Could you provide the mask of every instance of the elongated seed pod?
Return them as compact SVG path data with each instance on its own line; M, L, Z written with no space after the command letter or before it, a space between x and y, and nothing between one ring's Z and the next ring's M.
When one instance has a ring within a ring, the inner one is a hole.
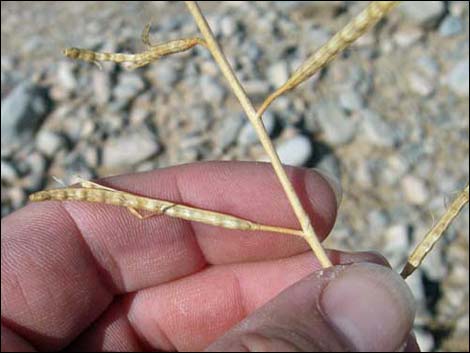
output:
M31 194L29 198L31 202L37 202L50 200L63 201L82 201L107 204L117 206L131 208L135 210L143 210L159 214L164 214L173 217L225 228L252 231L265 231L296 235L302 237L303 233L298 230L280 227L258 224L241 218L213 211L206 210L156 199L134 195L130 193L120 191L109 188L94 188L92 183L81 182L87 187L54 189L41 191Z
M469 201L469 185L467 185L459 194L436 224L426 235L420 243L419 243L410 256L404 268L401 273L402 278L406 278L414 272L416 268L418 268L426 256L432 249L437 242L443 235L446 230L461 210Z
M259 118L270 104L278 97L288 91L293 89L312 76L318 71L330 62L342 51L361 36L389 12L392 8L398 4L398 1L374 1L369 4L361 13L354 18L341 30L334 35L326 44L321 47L302 64L283 85L270 95L263 103L257 113Z
M153 46L148 50L137 54L117 53L109 53L95 52L87 49L73 48L68 48L63 50L63 54L68 58L90 62L101 62L106 61L120 63L128 62L129 63L135 63L134 68L145 65L164 56L181 52L188 50L199 44L205 46L205 42L202 38L194 37L192 38L178 39Z

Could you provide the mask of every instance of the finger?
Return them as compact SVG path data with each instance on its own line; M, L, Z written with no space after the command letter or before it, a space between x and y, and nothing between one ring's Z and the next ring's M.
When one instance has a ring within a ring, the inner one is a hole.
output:
M407 343L412 327L415 310L415 306L411 292L399 275L391 270L381 266L369 264L356 264L348 266L340 266L316 273L290 287L246 319L209 347L206 351L233 351L244 352L263 351L267 352L282 351L314 351L318 352L329 351L343 352L350 351L391 352L403 350Z
M254 221L259 223L299 229L299 224L271 166L265 163L217 162L209 162L182 166L154 172L108 178L103 181L107 186L165 200L170 200L205 209L218 211ZM206 261L211 264L216 264L284 257L299 253L308 249L306 242L298 237L262 232L250 232L224 229L195 222L191 223L170 219L171 225L182 224L176 231L194 234ZM299 168L285 167L294 187L311 219L318 236L322 239L330 232L336 218L337 207L335 193L325 177L315 171ZM143 223L131 216L125 210L120 210L125 220L121 226L126 233L135 233L136 224L148 226L149 233L158 234L156 229L162 229L162 222L166 217L154 217ZM100 211L109 213L109 208L101 205L87 205L86 212L93 213ZM83 204L74 203L66 205L72 214L79 206L78 213L83 213ZM101 223L107 228L106 221ZM173 240L176 235L171 234Z
M125 210L111 206L74 202L47 202L27 206L2 220L2 315L12 328L33 342L37 348L57 349L72 339L103 312L112 299L113 294L133 291L186 276L199 271L207 265L206 258L215 263L287 256L305 249L303 243L288 236L257 234L246 235L235 231L221 231L209 226L192 229L188 222L160 216L141 222ZM242 216L247 215L246 207L260 221L275 220L271 218L274 213L281 226L294 226L295 219L286 200L279 195L282 191L274 192L279 186L269 166L251 163L208 163L166 169L152 173L130 175L109 180L111 186L171 200ZM336 210L334 194L323 178L312 172L300 169L290 169L290 174L298 191L303 190L303 203L310 207L318 233L324 236L332 226ZM212 239L222 237L227 241L212 246L202 234L206 231L212 233ZM201 237L199 246L197 237Z
M91 350L98 349L100 343L111 350L115 350L125 342L132 339L136 333L139 337L141 343L145 343L155 350L174 351L200 351L224 333L231 327L291 285L320 267L311 254L304 254L287 259L247 264L234 264L210 268L196 275L140 292L135 296L130 297L126 302L113 305L76 343L78 347L87 347ZM370 262L385 264L383 258L371 253L360 253L350 254L339 252L330 252L330 256L335 263Z

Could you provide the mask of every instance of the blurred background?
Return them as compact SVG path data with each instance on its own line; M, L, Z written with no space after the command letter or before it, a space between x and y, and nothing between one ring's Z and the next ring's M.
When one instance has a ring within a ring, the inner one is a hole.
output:
M127 71L114 63L104 63L101 71L93 64L69 60L61 55L62 49L72 46L102 51L134 53L145 50L139 36L146 23L152 22L151 39L154 43L196 35L197 27L181 2L55 2L1 2L1 205L2 217L23 206L29 193L45 188L58 186L52 175L66 181L72 175L93 178L205 160L267 160L254 132L207 50L201 47L166 58L134 71ZM342 181L344 196L338 220L327 246L350 250L375 250L383 252L395 269L400 270L412 248L426 233L469 179L469 4L464 1L403 2L384 20L316 76L275 102L264 116L264 121L284 164L322 168ZM256 2L201 2L211 26L253 102L258 106L268 94L281 85L303 60L367 5L363 2L336 1L320 2ZM469 351L469 212L467 206L419 270L407 280L418 302L416 334L423 351Z

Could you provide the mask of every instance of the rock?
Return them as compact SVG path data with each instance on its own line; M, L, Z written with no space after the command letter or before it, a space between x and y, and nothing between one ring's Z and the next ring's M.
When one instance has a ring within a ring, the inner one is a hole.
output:
M413 331L421 351L424 352L429 352L433 351L435 346L434 344L434 340L433 336L430 332L423 329L417 328L416 327Z
M364 104L363 98L361 96L357 91L352 88L350 88L345 91L341 92L339 98L339 102L342 108L350 112L359 110L363 108Z
M413 23L417 24L426 28L431 28L435 26L439 21L445 13L445 4L441 1L407 1L400 4L400 8L402 13Z
M106 141L102 152L103 154L103 165L108 168L113 168L121 166L132 165L139 163L149 158L157 153L160 149L160 147L156 140L155 136L152 134L145 128L132 131L127 131L117 137L111 138Z
M158 87L162 88L166 92L170 92L174 85L180 78L179 70L177 65L168 61L164 61L154 65L151 69L152 75L150 76L154 77Z
M457 17L449 15L444 18L439 27L439 34L444 37L447 37L456 35L462 32L463 30L463 25L461 20Z
M329 174L336 178L336 180L341 180L341 168L339 159L333 154L329 154L325 156L315 165L316 168Z
M430 280L438 282L443 280L447 274L447 269L444 260L442 248L442 243L437 243L433 249L426 257L425 261L422 262L421 267L423 271Z
M396 44L401 47L404 48L410 47L417 43L423 36L423 31L421 28L408 26L400 26L394 34L393 38Z
M251 80L249 81L243 82L243 86L248 96L253 97L253 98L260 97L264 98L269 92L269 88L270 88L268 83L262 80Z
M385 243L384 250L390 263L392 268L396 268L401 265L406 256L408 250L410 245L408 236L409 234L409 226L405 224L395 224L388 228L385 232L385 238L384 236Z
M35 131L39 128L50 109L50 102L46 90L29 82L23 82L16 87L2 102L1 107L1 132L2 144L18 144L31 139Z
M242 126L245 120L244 115L238 113L227 116L225 120L221 126L215 133L215 144L217 149L224 150L235 142Z
M35 141L37 149L48 157L52 157L61 147L65 145L64 139L58 134L51 131L42 129L37 135Z
M126 72L120 75L116 86L113 91L114 97L117 102L125 104L143 90L145 86L143 79L138 75L134 73Z
M2 159L1 162L1 178L2 182L5 181L11 184L17 179L18 175L13 163L10 163Z
M434 81L431 80L420 74L416 72L412 72L407 75L409 85L411 90L421 96L426 97L430 96L434 91Z
M289 76L289 71L287 62L284 60L271 65L267 70L267 75L268 81L272 84L274 88L278 88L281 86L288 80Z
M320 127L323 132L323 136L326 142L335 145L341 145L350 142L353 138L356 132L356 125L343 111L338 105L332 101L323 101L313 108L314 110L312 115L315 116ZM310 117L306 117L306 119L310 119Z
M308 160L312 157L313 151L312 145L310 140L305 136L301 135L297 135L279 144L276 150L282 163L286 165L299 166L305 165Z
M109 74L103 71L97 70L93 70L92 77L92 88L94 93L93 97L98 104L104 104L108 102L110 98L111 94L111 80Z
M464 96L469 97L469 61L468 56L466 59L462 60L455 65L445 77L445 82L453 92L460 96Z
M258 137L255 130L250 122L247 120L242 128L238 137L238 143L242 145L250 145L258 142ZM275 116L271 113L267 111L263 115L263 122L266 129L269 135L271 136L275 129L276 124L276 120Z
M191 133L201 133L207 131L212 121L212 113L209 106L206 104L202 104L194 107L188 112L189 116L189 119L191 123L191 130L190 128Z
M395 130L388 124L384 120L379 114L373 111L366 109L361 112L363 119L362 125L365 136L371 144L381 147L393 147L398 141L398 136Z
M202 95L203 99L207 102L217 107L221 106L225 98L226 94L226 89L221 85L214 79L208 76L202 76L200 79L200 88Z
M38 190L42 188L44 181L44 177L47 165L45 158L39 153L35 152L28 155L25 161L28 167L28 173L26 177L23 181L23 187L24 187L30 190Z
M424 205L429 198L429 191L424 181L412 175L406 175L401 182L402 189L405 197L408 202L414 205Z
M57 73L57 80L61 88L66 90L68 91L72 91L76 89L77 87L77 81L74 75L73 70L74 64L73 62L65 61L61 61L58 66Z
M237 28L237 26L233 16L225 16L221 19L220 24L220 28L223 36L228 37L232 36L236 32Z

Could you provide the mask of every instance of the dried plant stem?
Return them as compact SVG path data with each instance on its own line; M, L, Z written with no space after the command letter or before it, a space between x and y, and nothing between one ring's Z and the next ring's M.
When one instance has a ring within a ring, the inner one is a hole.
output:
M309 78L334 59L337 55L361 36L389 12L393 7L397 5L398 1L374 1L369 4L361 13L354 18L341 30L334 35L326 44L321 47L302 64L282 86L265 99L258 111L256 116L261 117L264 112L275 99L288 91L290 91Z
M461 210L469 201L469 185L467 185L459 194L436 224L426 235L423 240L419 243L410 256L404 268L401 273L401 276L405 279L415 271L415 269L419 267L423 260L437 242L442 236L453 220L457 216Z
M330 267L332 265L317 237L307 214L303 208L283 168L279 158L262 122L257 116L255 109L232 69L216 40L208 24L197 3L193 1L187 1L185 2L206 42L207 46L228 82L231 88L238 99L257 133L261 143L269 157L272 165L277 176L300 223L305 238L323 267Z
M255 223L241 218L217 212L197 208L162 200L140 196L106 187L90 182L82 182L80 188L74 188L70 187L58 189L53 189L41 191L31 194L29 198L31 202L36 202L52 200L61 201L83 201L97 203L101 203L128 208L132 214L139 218L144 219L158 215L163 215L225 228L249 231L261 231L295 235L303 238L303 232L299 230ZM151 213L147 216L143 216L137 211L146 211Z

